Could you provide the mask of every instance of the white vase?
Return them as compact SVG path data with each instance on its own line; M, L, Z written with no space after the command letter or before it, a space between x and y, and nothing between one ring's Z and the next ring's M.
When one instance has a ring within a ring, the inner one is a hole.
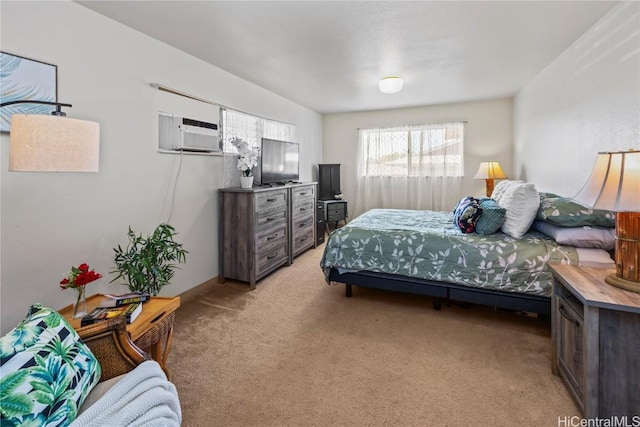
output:
M249 189L252 188L253 184L253 181L254 177L252 176L241 176L240 179L241 184L241 188L245 189Z

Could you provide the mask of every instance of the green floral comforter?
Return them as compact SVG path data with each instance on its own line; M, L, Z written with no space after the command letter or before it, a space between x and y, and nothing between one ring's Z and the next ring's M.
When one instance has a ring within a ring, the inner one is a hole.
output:
M321 263L327 277L330 269L335 268L341 271L367 271L380 272L497 290L547 296L551 296L552 276L547 266L549 262L578 264L578 255L573 247L559 245L552 239L538 232L531 231L521 238L516 239L500 232L491 235L463 234L453 223L452 213L448 212L384 209L374 209L358 217L345 226L334 231L329 237Z

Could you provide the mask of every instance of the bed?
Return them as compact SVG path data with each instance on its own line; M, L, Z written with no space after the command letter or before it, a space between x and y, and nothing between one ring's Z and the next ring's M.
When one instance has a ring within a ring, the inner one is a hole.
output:
M581 249L556 243L554 239L540 232L529 230L518 239L500 231L487 235L465 233L454 223L453 212L382 209L375 209L365 213L329 235L320 265L329 283L345 283L347 296L352 296L352 285L426 295L434 297L434 307L439 309L442 300L475 303L513 310L550 315L550 297L552 289L552 277L548 263L580 264Z

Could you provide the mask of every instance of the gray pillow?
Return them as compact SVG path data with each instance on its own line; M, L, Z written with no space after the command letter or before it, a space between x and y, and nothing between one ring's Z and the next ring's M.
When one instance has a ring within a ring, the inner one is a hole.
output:
M615 229L586 226L574 227L562 227L546 222L537 220L533 224L533 228L552 238L559 244L572 246L580 248L595 248L607 250L613 250L615 246Z
M480 217L476 223L475 230L476 233L482 235L488 235L493 234L499 230L505 221L506 209L499 206L499 205L494 199L488 198L481 198L479 201L479 205L481 209Z

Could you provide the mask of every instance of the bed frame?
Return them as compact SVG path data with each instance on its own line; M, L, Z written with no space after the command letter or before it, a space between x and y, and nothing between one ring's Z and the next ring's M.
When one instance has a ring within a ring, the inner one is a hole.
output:
M336 269L331 268L328 281L344 283L346 287L346 297L352 297L352 285L364 287L424 295L434 297L434 309L440 309L442 300L472 303L496 307L509 310L531 312L549 316L551 312L551 301L550 297L510 292L504 292L429 280L389 274L363 271L340 274Z

